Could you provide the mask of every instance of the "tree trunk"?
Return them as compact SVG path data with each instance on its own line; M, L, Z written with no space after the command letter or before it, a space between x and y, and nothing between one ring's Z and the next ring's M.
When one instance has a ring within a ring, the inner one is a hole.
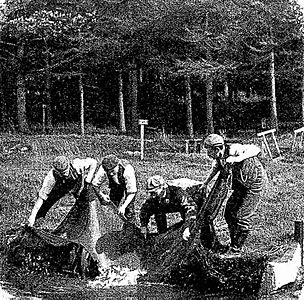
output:
M131 112L131 129L132 133L136 133L138 130L138 123L137 125L138 119L138 90L137 71L136 65L134 62L131 66L129 73L130 78L129 82L130 86L130 92Z
M301 108L302 112L302 126L304 126L304 76L303 74L302 81L302 98L301 104L302 110Z
M278 129L277 108L276 107L276 94L275 75L275 55L274 50L272 50L271 55L270 71L271 75L271 85L272 89L271 106L271 113L270 111L271 119L271 127L276 129L277 131Z
M83 81L81 73L79 76L79 83L80 101L80 121L81 133L83 136L85 132L85 128L84 111L84 94Z
M301 90L302 94L301 105L302 117L301 115L302 126L304 126L304 75L303 73L302 80L302 92ZM303 62L304 60L304 50L303 52Z
M46 127L47 132L51 127L52 129L52 123L53 123L52 119L51 100L51 75L49 61L49 57L47 57L46 62L46 73L45 94L46 115Z
M213 114L213 84L212 79L209 74L207 78L206 87L206 108L207 128L207 134L209 134L214 133ZM209 16L207 11L206 15L205 26L205 31L208 32L209 30ZM209 50L207 48L206 57L207 60L211 60L211 54Z
M191 93L190 78L191 77L187 76L185 78L186 100L187 118L187 134L191 137L193 137L194 132L193 130L193 126L192 107L192 100Z
M20 132L24 133L29 131L29 130L26 113L26 97L25 80L24 75L22 71L20 72L21 68L20 64L19 68L16 81L17 89L17 113L18 127ZM24 42L21 42L18 46L17 53L17 57L20 63L23 59L24 53Z
M207 134L209 134L214 133L213 114L213 83L211 78L208 78L206 84L206 109L207 127Z
M0 128L3 130L5 126L4 127L5 121L5 109L4 92L4 88L3 90L4 84L3 73L3 69L4 68L0 67L0 104L1 102L0 111Z
M122 133L126 133L125 115L124 106L123 89L123 85L122 72L123 71L119 70L118 77L119 94L118 96L119 100L119 104L120 126L120 130Z

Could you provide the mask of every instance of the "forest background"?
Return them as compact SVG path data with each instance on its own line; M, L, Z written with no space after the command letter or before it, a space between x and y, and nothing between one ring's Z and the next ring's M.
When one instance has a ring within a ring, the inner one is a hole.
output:
M304 125L303 69L303 13L296 0L220 0L216 1L208 0L78 0L5 0L2 5L0 21L0 124L2 131L27 133L46 132L52 133L57 126L73 128L82 134L90 128L97 131L110 128L119 133L134 133L138 131L138 119L148 119L150 128L173 133L183 133L190 136L200 133L220 132L233 133L241 130L282 129Z

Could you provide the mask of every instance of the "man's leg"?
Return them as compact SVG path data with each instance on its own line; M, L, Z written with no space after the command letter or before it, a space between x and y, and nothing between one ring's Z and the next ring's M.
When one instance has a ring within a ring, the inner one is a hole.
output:
M157 213L159 214L155 214L155 219L157 227L158 233L161 234L166 232L167 230L167 221L166 214L164 213Z
M253 218L255 214L256 209L260 201L261 197L260 193L254 193L249 188L244 198L240 200L242 204L239 208L237 212L237 222L235 231L233 244L231 246L237 250L237 252L241 250L249 234L252 229Z
M200 237L201 243L205 248L210 249L214 249L219 245L219 241L218 241L213 223L213 222L208 220L208 218L206 218L200 229Z
M228 226L230 237L230 241L231 239L230 245L233 245L235 242L235 236L237 225L237 216L238 204L239 200L241 197L241 192L238 188L238 190L234 190L234 191L228 200L225 209L224 217Z

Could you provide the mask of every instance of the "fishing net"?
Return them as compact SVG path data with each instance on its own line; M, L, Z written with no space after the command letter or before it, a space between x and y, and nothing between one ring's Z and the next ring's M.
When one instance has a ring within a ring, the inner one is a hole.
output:
M118 265L134 269L139 267L139 257L136 251L141 248L144 240L139 228L135 224L126 222L119 217L116 206L109 206L101 205L95 189L92 185L87 185L82 192L62 222L53 230L48 230L28 227L24 226L8 233L8 240L6 249L7 253L8 263L32 271L51 273L55 272L88 277L94 277L98 275L101 269L114 265Z
M258 290L261 277L266 264L266 258L259 256L255 257L243 255L245 256L230 258L220 255L211 249L204 247L203 235L200 234L201 225L205 223L207 217L209 222L214 222L219 215L222 218L225 205L231 193L231 173L228 168L221 171L208 195L201 192L196 187L192 188L195 194L193 196L200 205L199 211L196 224L191 229L192 235L189 241L185 241L182 237L183 232L188 225L184 224L178 230L171 230L161 235L151 237L147 244L146 253L144 260L144 264L149 272L140 279L145 281L162 282L178 284L188 288L194 287L204 292L224 292L253 292Z
M21 227L11 230L7 233L8 240L6 250L6 262L12 267L16 267L26 274L31 273L40 273L46 275L62 274L73 277L93 277L98 275L97 263L93 260L91 256L87 256L83 246L66 239L57 236L46 230L37 229L26 226L21 226ZM86 262L85 267L82 262L82 261L85 256Z
M40 272L44 274L60 273L69 276L76 276L96 278L101 278L100 283L104 286L111 286L120 273L129 273L140 269L145 270L135 281L171 283L196 288L204 292L233 292L241 290L244 292L257 290L259 282L266 264L266 258L259 256L243 256L235 259L223 258L218 254L203 246L200 228L207 217L211 223L221 213L230 194L231 182L230 172L221 172L207 196L201 191L201 182L184 179L180 179L169 182L185 189L199 205L199 211L196 224L191 229L192 234L189 241L183 240L182 234L187 225L182 223L169 229L166 233L158 235L152 233L146 241L136 224L126 222L120 218L115 207L101 205L93 186L87 185L63 221L52 231L24 226L10 233L7 245L7 261L13 266L24 269L28 272ZM128 282L126 274L122 274L121 278ZM107 270L100 274L100 266Z

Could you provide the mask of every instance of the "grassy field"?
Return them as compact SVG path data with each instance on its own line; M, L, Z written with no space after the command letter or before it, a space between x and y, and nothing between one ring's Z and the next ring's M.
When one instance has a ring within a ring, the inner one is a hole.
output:
M138 212L141 205L146 198L145 183L148 177L155 174L161 174L167 179L172 179L184 177L196 180L202 180L207 176L212 162L204 155L193 154L185 156L184 149L184 143L182 138L161 139L153 137L147 137L145 157L142 161L139 156L140 144L140 139L126 136L103 135L85 136L68 135L44 136L26 136L2 135L0 140L0 162L1 170L0 179L1 229L2 243L4 243L6 230L24 223L29 215L36 199L38 191L54 157L64 154L71 158L91 156L100 162L104 155L115 152L119 157L128 159L133 165L136 171L139 191L137 195L136 207ZM285 251L293 237L294 221L304 219L304 212L302 208L304 189L303 185L304 175L303 170L304 156L301 151L291 155L289 147L291 136L281 136L278 141L283 150L284 159L274 162L267 159L262 159L268 172L270 184L266 197L259 207L253 232L247 243L249 249L270 253L274 255L280 255ZM50 214L46 221L52 226L53 218L60 216L58 205ZM244 141L257 142L249 137Z

